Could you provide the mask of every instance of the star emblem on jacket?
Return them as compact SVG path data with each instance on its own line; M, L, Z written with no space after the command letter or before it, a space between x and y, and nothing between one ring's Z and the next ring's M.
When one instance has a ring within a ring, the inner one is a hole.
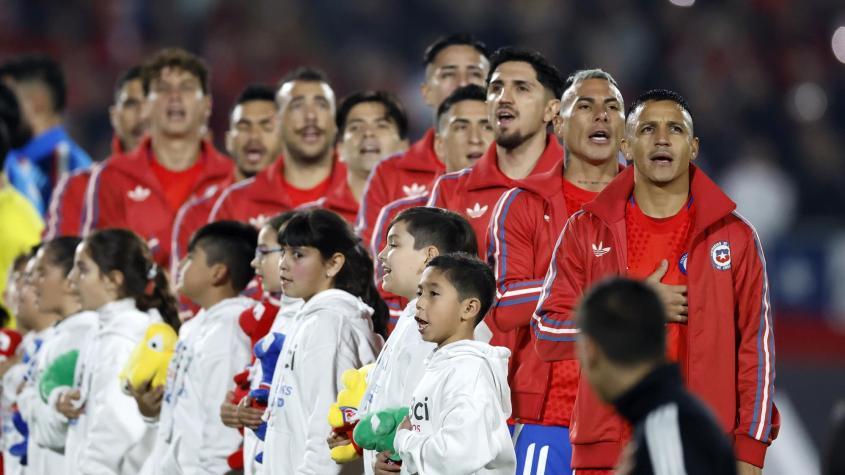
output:
M592 250L595 256L597 257L601 257L607 254L611 251L611 247L605 247L603 246L603 242L599 242L598 244L593 243L592 246Z
M427 191L427 187L425 185L421 185L417 183L413 183L410 185L405 185L401 188L407 197L415 197L424 195Z
M467 215L475 219L479 218L485 214L488 209L488 205L481 206L480 203L476 202L473 208L466 208Z
M134 201L139 202L146 200L151 194L151 190L140 185L137 185L135 188L127 192L127 196Z

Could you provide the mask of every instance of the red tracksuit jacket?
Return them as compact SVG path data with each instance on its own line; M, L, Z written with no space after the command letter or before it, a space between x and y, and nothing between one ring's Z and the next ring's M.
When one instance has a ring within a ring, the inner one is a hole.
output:
M487 230L495 205L503 193L511 188L522 186L523 180L514 180L507 177L499 169L497 159L496 143L492 143L481 159L471 167L455 172L443 175L436 181L427 205L453 210L467 218L475 231L479 246L479 256L486 256ZM545 149L529 176L549 171L563 158L564 151L554 136L548 135ZM557 178L554 186L560 186L560 179Z
M323 208L335 212L346 220L349 224L354 226L359 209L359 205L346 180L346 170L344 166L343 173L343 182L333 187L329 188L326 195L318 200L300 205L297 209Z
M701 171L691 164L691 198L699 204L693 219L686 267L688 275L688 356L681 364L688 388L708 404L732 440L739 460L762 466L767 447L777 435L779 416L773 403L774 381L774 342L768 284L762 247L752 226L735 212L735 204ZM622 173L594 200L568 220L558 240L532 323L536 337L536 349L542 358L549 361L575 358L574 343L577 332L574 324L573 307L590 284L610 275L624 275L627 261L625 209L634 187L634 171L631 167ZM582 378L569 432L573 447L573 468L605 468L614 466L625 441L621 439L623 423L610 406L601 403Z
M145 138L134 151L118 159L113 157L95 167L87 189L83 233L87 234L90 230L117 227L131 229L147 240L156 262L165 269L170 263L172 228L178 211L172 212L167 203L162 185L157 179L151 167L152 153L150 138ZM205 165L193 188L191 196L203 196L216 193L221 186L232 178L233 164L231 160L217 151L210 142L204 141L200 144Z
M294 208L289 196L282 191L280 183L284 178L284 162L283 157L279 157L271 166L251 178L234 184L225 189L215 203L209 217L210 222L221 220L235 220L249 223L257 228L261 227L266 220L278 214ZM335 158L330 179L329 191L345 185L346 181L345 165Z
M434 129L429 129L421 139L413 144L407 151L387 158L379 162L373 169L367 183L356 222L356 232L364 242L369 244L377 217L383 207L398 198L419 196L429 192L435 179L445 171L445 165L439 160L434 151Z
M84 211L85 193L93 170L89 168L65 174L58 183L52 197L48 210L47 223L43 237L45 241L62 236L80 236ZM125 153L117 136L113 136L111 144L111 158L115 159Z

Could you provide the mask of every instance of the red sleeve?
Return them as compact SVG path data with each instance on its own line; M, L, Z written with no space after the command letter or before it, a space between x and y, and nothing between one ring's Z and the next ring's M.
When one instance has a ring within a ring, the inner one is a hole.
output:
M775 370L775 354L771 307L769 300L769 285L762 246L756 232L748 223L745 249L737 248L734 264L734 277L737 327L739 340L737 382L739 404L738 425L735 431L737 459L759 467L763 466L766 450L776 436L779 428L779 415L773 402Z
M93 230L114 227L128 228L127 223L122 194L124 190L120 189L121 180L109 179L109 160L94 167L86 191L82 235L87 234Z
M578 229L587 218L583 212L577 212L567 221L556 244L552 259L544 281L538 304L531 321L531 325L536 337L535 348L542 359L546 361L569 360L576 358L574 349L577 332L574 319L573 310L585 287L585 266L584 253L577 251L584 247L578 245Z
M447 193L444 189L444 177L453 178L448 174L439 177L435 182L428 200L425 206L432 207L436 207L445 209L449 209L445 199Z
M378 216L381 209L396 197L391 197L387 184L390 179L388 162L382 161L375 166L367 182L363 196L360 205L355 227L357 233L364 243L368 243L371 241L373 230Z
M74 174L65 174L58 184L52 195L51 201L48 211L47 225L45 231L44 240L49 240L61 236L78 236L82 227L83 207L86 189L91 175L90 171L84 171Z
M526 191L515 188L503 194L496 205L488 230L488 239L487 260L493 268L497 286L496 293L497 300L488 319L500 332L507 332L530 324L532 315L537 306L543 283L542 276L535 275L535 260L534 251L537 227L536 218L543 215L542 210L537 211L537 200L532 198Z

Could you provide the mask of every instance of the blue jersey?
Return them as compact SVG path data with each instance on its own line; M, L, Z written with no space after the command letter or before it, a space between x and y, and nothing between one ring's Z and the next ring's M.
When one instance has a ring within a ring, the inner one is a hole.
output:
M61 126L56 126L31 140L23 147L10 151L6 158L4 170L10 183L24 195L43 216L46 212L53 190L63 174L77 170L90 167L92 161L88 154L75 143Z

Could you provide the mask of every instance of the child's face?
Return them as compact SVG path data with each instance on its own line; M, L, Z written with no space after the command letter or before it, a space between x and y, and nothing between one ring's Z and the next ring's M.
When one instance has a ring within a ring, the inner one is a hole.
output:
M90 256L87 245L84 241L76 248L73 268L68 276L72 286L78 294L80 301L83 310L96 311L104 305L119 298L118 288L114 281L100 271L97 265Z
M34 283L38 280L37 265L37 259L33 257L28 262L25 268L21 285L18 291L18 311L17 316L19 324L24 328L30 329L34 327L37 323L40 312Z
M185 256L181 263L177 283L177 290L183 295L195 301L206 290L213 286L212 268L208 264L207 255L201 245L195 245L193 249Z
M440 346L462 339L459 330L465 317L464 313L465 302L462 302L455 287L450 283L439 269L429 267L424 270L418 287L416 309L416 318L419 330L424 341L435 343Z
M308 246L290 246L284 245L281 253L278 269L282 290L286 296L308 300L316 294L333 286L335 272L330 272L329 267L317 248Z
M407 232L407 224L403 222L398 222L390 228L385 246L378 256L383 268L383 289L389 292L410 299L416 294L418 283L428 257L426 248L414 250L415 238Z
M52 263L44 248L41 248L36 255L36 269L38 276L34 283L39 309L43 312L52 313L59 313L63 310L63 306L68 293L68 283L61 267Z
M261 277L263 289L268 292L281 292L282 288L281 281L279 277L279 262L282 249L277 240L277 230L269 226L264 226L259 233L255 258L251 263L252 267L256 270L257 275Z

